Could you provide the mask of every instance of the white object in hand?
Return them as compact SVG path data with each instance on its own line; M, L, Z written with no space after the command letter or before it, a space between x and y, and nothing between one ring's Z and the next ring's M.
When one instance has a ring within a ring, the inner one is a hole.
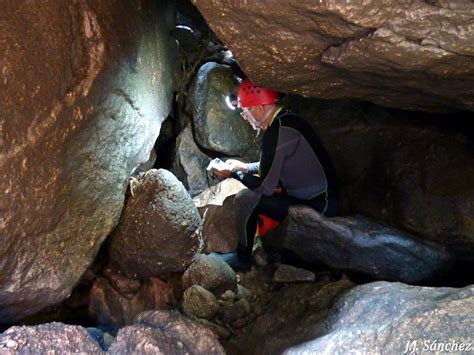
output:
M222 163L222 161L218 158L216 158L212 160L209 164L206 169L208 171L212 171L210 170L214 167L218 167L217 166Z

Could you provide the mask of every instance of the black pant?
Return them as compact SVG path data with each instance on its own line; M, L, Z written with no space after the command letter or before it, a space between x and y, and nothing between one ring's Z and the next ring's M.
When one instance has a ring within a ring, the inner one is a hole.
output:
M317 196L310 200L302 200L288 195L284 193L276 193L270 196L266 196L262 195L257 205L256 205L247 221L246 230L247 242L247 246L239 244L237 252L240 258L245 259L250 259L252 255L252 251L258 220L258 215L261 214L278 221L283 221L287 216L289 207L295 205L303 205L308 206L328 217L338 216L339 210L339 198L334 194L330 194L324 193Z

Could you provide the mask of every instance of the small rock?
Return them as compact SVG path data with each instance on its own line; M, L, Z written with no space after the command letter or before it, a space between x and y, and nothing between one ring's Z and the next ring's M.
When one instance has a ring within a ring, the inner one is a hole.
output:
M110 266L109 266L104 269L103 274L107 279L112 287L123 296L129 299L133 298L133 297L138 291L140 289L141 283L139 280L131 279L122 274L119 270L117 270Z
M268 265L268 258L267 254L263 248L262 246L258 246L255 250L253 254L256 266L263 267L267 265Z
M256 318L256 314L250 314L250 315L243 318L238 319L232 322L231 321L231 326L234 328L238 329L243 327L247 325L253 320Z
M295 267L290 265L280 264L273 277L273 282L278 283L286 283L307 282L311 282L315 281L315 275L313 272Z
M222 294L220 298L225 301L228 301L233 302L236 298L236 293L231 290L228 290ZM240 285L237 285L238 289L239 289Z
M214 293L215 297L219 297L228 290L237 291L237 280L235 272L231 269L229 265L219 258L212 255L202 255L202 254L197 257L195 261L184 273L182 279L184 288L187 288L193 285L199 285L208 290Z
M220 313L222 320L226 323L230 323L247 316L251 314L251 307L249 303L246 299L241 299L236 302L232 304L227 304L222 306Z
M16 350L18 347L18 343L10 339L6 343L6 347L11 349Z
M197 321L209 329L220 339L228 339L232 334L229 329L226 328L218 324L208 321L209 320L199 318Z
M209 291L198 285L194 285L185 290L183 297L183 301L182 306L184 313L201 318L209 320L215 317L215 316L219 310L219 306L216 298L213 293Z
M237 300L243 299L247 299L248 300L252 298L252 293L250 290L239 284L238 287L237 296L236 294Z
M86 328L87 331L95 341L97 341L102 348L103 350L107 350L110 346L113 341L114 337L109 334L111 333L104 332L100 329L96 328L89 327L91 328Z

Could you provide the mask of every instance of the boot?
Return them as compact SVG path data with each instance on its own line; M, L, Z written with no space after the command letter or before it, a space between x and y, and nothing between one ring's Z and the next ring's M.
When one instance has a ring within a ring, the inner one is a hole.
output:
M232 253L221 254L212 252L210 255L213 255L219 258L225 262L236 272L247 272L251 270L252 262L252 257L248 258L243 257L236 252Z

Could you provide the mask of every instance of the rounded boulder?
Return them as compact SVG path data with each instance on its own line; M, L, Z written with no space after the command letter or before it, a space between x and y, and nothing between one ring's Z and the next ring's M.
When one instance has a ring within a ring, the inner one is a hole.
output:
M185 188L171 172L163 169L152 169L138 177L137 181L133 184L132 195L127 201L123 213L121 222L112 237L110 248L110 257L128 277L143 279L173 273L183 272L193 261L197 253L201 251L203 245L202 234L202 222L197 209Z

